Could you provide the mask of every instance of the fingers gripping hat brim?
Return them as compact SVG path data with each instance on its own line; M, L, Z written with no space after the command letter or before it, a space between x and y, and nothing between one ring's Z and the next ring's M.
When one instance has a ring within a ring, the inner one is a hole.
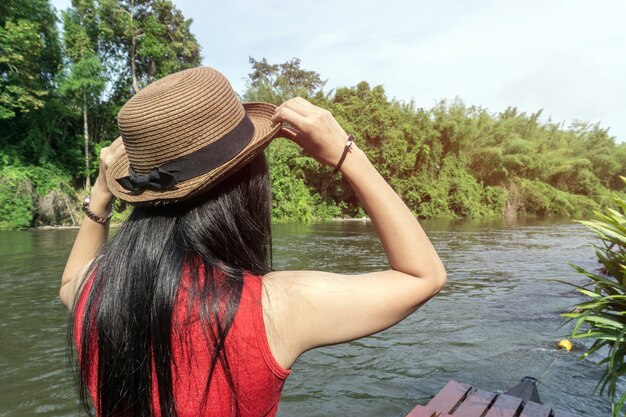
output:
M121 200L136 206L153 206L169 204L188 199L207 191L239 168L258 156L278 133L282 125L273 123L271 119L276 107L268 103L243 103L245 112L254 126L254 133L249 143L234 157L218 167L191 179L180 182L172 188L163 191L147 189L139 193L132 192L122 187L117 180L128 175L130 164L126 154L110 166L107 171L107 184L112 193Z

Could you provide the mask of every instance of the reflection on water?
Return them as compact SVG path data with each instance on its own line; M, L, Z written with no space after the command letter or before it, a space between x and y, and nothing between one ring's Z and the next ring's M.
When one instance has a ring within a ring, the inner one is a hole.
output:
M559 315L579 299L564 286L549 279L557 278L579 283L584 280L573 273L567 262L593 269L597 266L587 241L591 237L580 225L555 221L525 221L507 223L501 220L482 221L426 221L424 226L448 269L449 281L442 293L402 323L380 334L344 345L323 348L303 355L294 367L294 372L286 384L279 416L317 416L324 415L403 416L417 403L424 403L450 379L460 380L492 391L505 390L526 375L540 377L557 353L553 348L554 342L568 333L568 328L559 328ZM49 230L45 231L0 232L0 387L0 417L33 415L42 416L75 416L78 410L64 356L66 312L58 300L58 285L66 257L76 234L76 230ZM387 268L386 259L369 222L347 222L300 225L277 225L274 229L274 267L278 269L317 269L348 273L374 271ZM589 361L576 361L578 353L562 352L540 386L540 395L545 402L566 410L596 416L611 415L605 401L590 395L601 372Z

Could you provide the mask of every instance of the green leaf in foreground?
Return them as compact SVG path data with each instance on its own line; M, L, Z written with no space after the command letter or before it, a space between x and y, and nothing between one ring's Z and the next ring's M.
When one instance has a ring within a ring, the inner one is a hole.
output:
M613 417L622 415L623 406L626 401L626 392L619 392L618 379L626 373L624 358L626 354L626 345L624 341L626 318L626 219L624 212L626 205L626 200L616 195L613 200L615 205L620 211L608 208L601 213L597 211L595 220L580 222L595 233L601 244L593 245L601 267L600 272L591 272L572 264L576 272L589 278L589 282L576 287L578 292L588 299L574 306L573 311L560 315L569 320L576 320L572 333L572 338L593 340L595 341L579 359L589 358L593 354L601 356L597 364L604 370L595 389L602 395L606 392L611 402ZM621 177L622 181L626 182L626 178Z

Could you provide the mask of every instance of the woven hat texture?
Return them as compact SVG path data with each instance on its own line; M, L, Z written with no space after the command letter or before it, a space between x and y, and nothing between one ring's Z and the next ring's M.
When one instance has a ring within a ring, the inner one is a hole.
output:
M118 124L127 154L107 169L107 185L115 196L131 205L156 205L173 203L190 198L210 188L238 167L250 161L261 152L278 133L281 124L273 124L271 119L276 107L268 103L241 103L226 78L213 68L199 67L178 72L151 83L135 95L123 106L118 115ZM129 175L129 166L136 174L146 175L153 169L183 156L191 154L218 141L238 126L247 114L254 127L254 132L248 144L230 160L196 177L177 183L174 187L164 190L145 189L139 192L126 189L116 180Z

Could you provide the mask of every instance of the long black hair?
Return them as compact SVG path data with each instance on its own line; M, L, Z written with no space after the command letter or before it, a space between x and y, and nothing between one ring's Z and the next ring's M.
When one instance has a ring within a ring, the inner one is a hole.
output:
M184 267L188 266L192 294L199 307L199 315L207 340L213 348L203 405L206 401L212 375L218 362L224 369L229 385L234 387L224 348L224 344L240 302L244 271L259 275L271 271L271 194L266 156L261 154L199 198L189 204L146 208L136 207L114 237L105 244L87 274L92 282L86 300L78 350L73 351L75 318L72 313L68 329L69 358L77 367L76 378L80 400L89 415L93 415L87 394L88 380L97 380L96 412L101 417L147 417L155 415L152 393L152 356L157 381L160 412L163 417L177 417L173 394L171 364L172 355L171 344L173 310ZM97 346L97 375L92 375L90 360L95 357L94 346ZM218 280L216 274L228 278Z

